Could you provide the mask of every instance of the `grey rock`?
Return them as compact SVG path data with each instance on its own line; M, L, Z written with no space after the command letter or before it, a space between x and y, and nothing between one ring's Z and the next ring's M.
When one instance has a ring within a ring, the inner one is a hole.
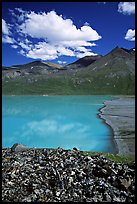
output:
M30 148L26 146L21 144L15 143L17 144L15 144L11 147L11 151L14 152L26 151Z
M80 151L78 148L74 147L73 146L73 150L76 151Z
M28 151L10 151L10 149L2 149L2 201L13 202L83 202L135 202L135 164L117 164L100 155L90 156L83 156L80 151L74 150L61 150L61 151L50 149L28 149ZM17 148L15 144L13 148Z

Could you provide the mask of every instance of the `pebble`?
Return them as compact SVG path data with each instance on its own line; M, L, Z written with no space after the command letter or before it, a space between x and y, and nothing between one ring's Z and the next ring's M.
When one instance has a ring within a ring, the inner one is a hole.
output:
M132 164L122 164L113 162L102 155L88 156L84 156L80 150L75 147L71 150L64 150L60 147L56 149L50 149L46 148L42 149L30 148L20 144L15 144L10 148L2 149L2 201L5 202L72 202L135 202L135 162Z

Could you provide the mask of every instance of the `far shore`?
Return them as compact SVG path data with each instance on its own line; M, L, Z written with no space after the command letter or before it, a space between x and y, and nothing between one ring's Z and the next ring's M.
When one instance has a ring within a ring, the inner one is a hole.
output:
M124 155L131 156L135 157L135 96L131 95L116 95L118 96L113 96L117 98L116 99L105 101L104 104L105 106L101 109L100 110L101 113L98 115L103 119L104 119L107 124L113 129L113 133L116 144L116 146L118 150L118 154L120 155Z

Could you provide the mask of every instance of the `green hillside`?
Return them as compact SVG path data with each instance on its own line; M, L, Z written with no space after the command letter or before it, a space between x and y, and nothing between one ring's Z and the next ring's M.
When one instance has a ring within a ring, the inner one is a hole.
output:
M43 71L43 67L35 67L35 72L29 72L25 75L23 75L23 69L19 71L8 71L6 70L2 72L3 76L2 87L2 95L32 95L30 94L38 95L42 95L46 94L51 95L81 95L104 94L112 94L135 95L135 56L121 48L116 48L105 56L100 58L86 67L76 68L76 64L74 64L74 70L71 64L71 69L63 70L51 71L40 72Z

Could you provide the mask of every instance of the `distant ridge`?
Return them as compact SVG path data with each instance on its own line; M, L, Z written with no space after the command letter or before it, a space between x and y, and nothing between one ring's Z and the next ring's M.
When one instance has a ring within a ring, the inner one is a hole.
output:
M52 63L50 62L42 62L41 60L38 60L28 63L20 65L14 65L11 67L22 68L29 68L33 66L34 67L42 66L45 67L43 66L53 69L55 68L56 69L57 68L58 69L62 67L61 65Z
M80 59L76 61L71 64L64 66L57 65L49 62L35 61L23 65L7 67L2 67L2 86L3 94L35 94L68 95L73 95L101 94L120 94L131 95L135 94L135 48L129 49L123 48L119 48L117 45L113 50L104 56L87 56Z

